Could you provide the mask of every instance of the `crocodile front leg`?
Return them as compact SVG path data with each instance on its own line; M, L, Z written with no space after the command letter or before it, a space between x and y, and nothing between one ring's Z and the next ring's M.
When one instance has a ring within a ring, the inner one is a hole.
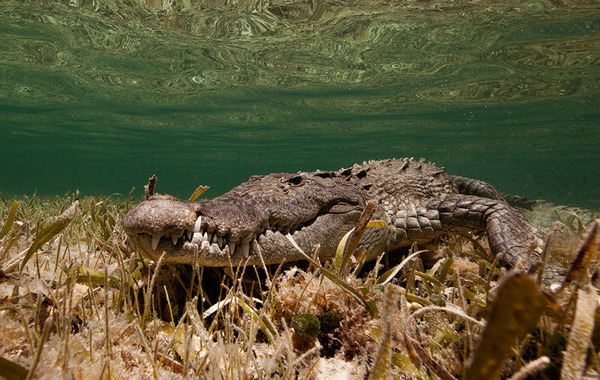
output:
M438 197L430 200L422 207L411 210L403 210L398 212L395 219L396 235L395 247L405 246L413 242L427 242L440 235L451 232L486 231L489 243L492 253L499 256L500 264L507 267L528 267L539 257L530 257L530 253L536 241L533 228L529 223L517 210L500 200L468 195L457 194Z

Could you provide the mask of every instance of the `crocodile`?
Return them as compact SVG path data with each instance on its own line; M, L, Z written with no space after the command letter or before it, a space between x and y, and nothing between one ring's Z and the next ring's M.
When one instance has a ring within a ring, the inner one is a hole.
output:
M486 233L491 251L502 265L509 268L527 268L540 257L533 248L538 243L534 229L522 214L506 202L493 186L483 181L448 174L445 169L422 159L405 158L370 161L335 171L279 173L250 177L248 181L213 199L201 199L195 202L183 202L168 194L154 194L128 212L123 221L124 229L131 242L141 254L155 261L162 256L165 263L194 264L214 267L275 264L306 259L297 248L310 253L317 248L319 259L323 261L332 258L340 241L356 224L368 201L376 204L372 220L384 221L379 226L367 228L355 252L364 250L366 260L373 260L384 252L391 252L403 247L430 242L442 234Z

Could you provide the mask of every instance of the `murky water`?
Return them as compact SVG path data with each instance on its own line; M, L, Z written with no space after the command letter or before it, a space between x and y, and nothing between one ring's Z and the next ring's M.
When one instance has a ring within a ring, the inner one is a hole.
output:
M216 196L254 174L281 171L334 169L367 159L406 156L424 157L448 168L448 172L488 180L501 191L570 205L600 208L600 6L596 3L535 1L473 2L419 2L355 1L346 3L313 1L184 1L180 2L99 0L43 1L0 0L0 191L6 196L37 193L46 196L79 189L85 194L128 193L133 186L139 191L153 173L158 176L157 190L187 197L200 183L212 186L207 196Z

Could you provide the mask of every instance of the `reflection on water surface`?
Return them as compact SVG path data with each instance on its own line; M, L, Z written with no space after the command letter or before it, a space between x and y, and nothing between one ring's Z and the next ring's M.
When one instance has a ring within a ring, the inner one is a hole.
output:
M562 1L398 2L376 1L193 1L47 0L25 1L7 0L0 5L0 191L6 194L61 194L78 188L87 193L128 192L133 185L139 189L151 174L159 175L158 190L186 196L201 183L213 186L207 195L215 196L256 173L339 168L365 159L398 156L424 156L447 167L450 172L489 180L502 191L573 205L600 208L599 152L600 12L597 5Z

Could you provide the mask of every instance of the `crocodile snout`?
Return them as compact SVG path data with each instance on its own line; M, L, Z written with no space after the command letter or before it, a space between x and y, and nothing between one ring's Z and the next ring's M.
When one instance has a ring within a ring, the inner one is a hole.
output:
M156 244L161 237L171 238L175 242L185 234L191 236L197 217L195 212L189 204L177 200L176 198L166 194L156 194L129 211L124 218L123 222L125 232L131 236L141 234L146 234L151 235Z

